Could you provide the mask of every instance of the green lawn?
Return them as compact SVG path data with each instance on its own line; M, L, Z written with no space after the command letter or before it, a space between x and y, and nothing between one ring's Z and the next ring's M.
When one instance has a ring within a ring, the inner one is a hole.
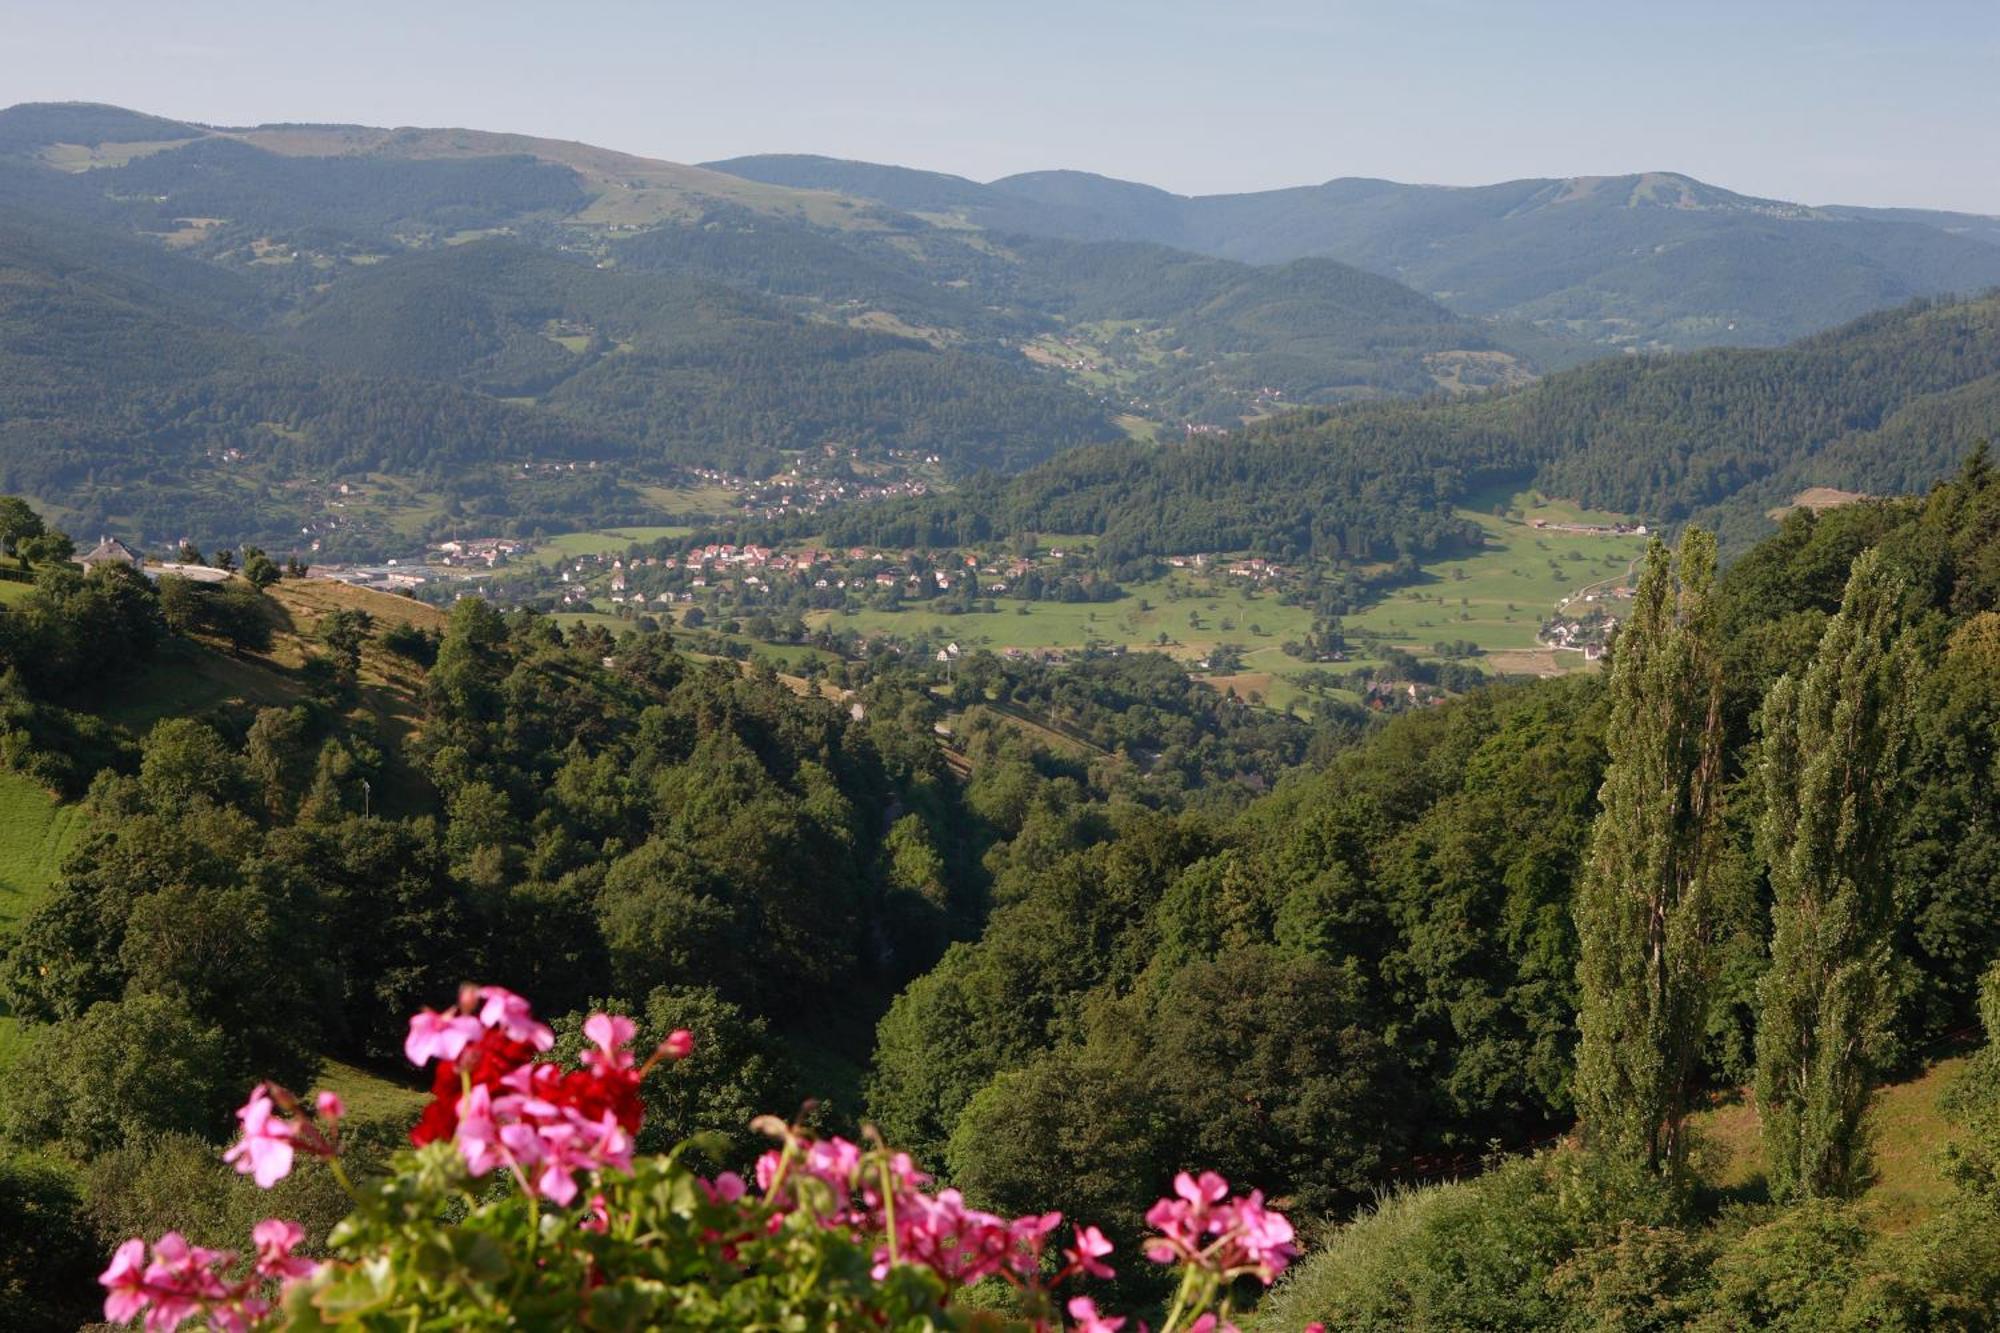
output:
M0 582L0 606L10 606L25 602L33 593L35 586L31 583L7 580Z

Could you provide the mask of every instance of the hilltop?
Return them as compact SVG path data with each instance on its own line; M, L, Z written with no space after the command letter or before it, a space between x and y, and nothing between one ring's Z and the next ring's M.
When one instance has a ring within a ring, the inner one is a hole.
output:
M1549 333L1607 346L1676 347L1776 344L1921 295L1975 293L2000 282L2000 219L1927 210L1818 207L1740 194L1673 172L1526 179L1472 187L1429 186L1360 178L1244 194L1186 196L1090 173L1045 170L984 183L824 158L778 155L709 163L715 169L793 188L833 188L873 198L920 196L962 223L1076 238L1141 240L1259 264L1329 257L1398 280L1464 314L1531 324Z

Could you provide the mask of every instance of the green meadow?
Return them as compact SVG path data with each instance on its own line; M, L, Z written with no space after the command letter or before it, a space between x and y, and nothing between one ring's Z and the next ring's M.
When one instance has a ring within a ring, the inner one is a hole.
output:
M1486 544L1473 554L1427 564L1416 579L1342 619L1352 639L1363 633L1426 658L1440 642L1465 641L1477 646L1489 671L1547 673L1583 667L1581 654L1551 652L1537 645L1538 626L1565 598L1585 588L1620 585L1645 549L1645 537L1563 532L1532 526L1534 522L1612 524L1624 518L1523 491L1480 496L1459 512L1483 528ZM1307 608L1281 604L1275 589L1221 573L1176 571L1168 578L1126 585L1126 596L1108 603L1016 602L999 598L996 611L947 615L915 602L901 609L814 613L808 622L870 636L929 637L996 652L1077 649L1091 643L1166 651L1193 664L1226 642L1243 652L1243 670L1212 682L1278 708L1304 697L1289 679L1316 666L1284 654L1282 643L1304 638L1313 620ZM1038 543L1042 551L1087 547L1088 539L1069 534L1043 534ZM1350 666L1371 661L1358 643Z
M634 544L643 544L663 539L689 536L693 529L684 526L664 525L660 526L635 526L558 534L542 541L528 558L534 563L545 567L585 555L621 553Z

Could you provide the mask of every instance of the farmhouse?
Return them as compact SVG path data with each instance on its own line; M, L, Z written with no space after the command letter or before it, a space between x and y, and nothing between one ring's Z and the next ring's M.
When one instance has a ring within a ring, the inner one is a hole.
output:
M101 565L121 562L135 569L142 567L143 558L119 539L106 537L101 539L99 544L88 553L76 560L87 572Z

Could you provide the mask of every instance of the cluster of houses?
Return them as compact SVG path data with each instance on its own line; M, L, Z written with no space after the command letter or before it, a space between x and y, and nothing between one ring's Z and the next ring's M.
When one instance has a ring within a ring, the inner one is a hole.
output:
M1218 567L1226 576L1262 582L1280 580L1290 572L1285 566L1260 557L1231 561ZM1172 568L1199 571L1210 569L1216 559L1206 554L1167 557L1166 563Z
M1617 523L1609 525L1553 522L1540 518L1531 520L1530 527L1539 530L1602 536L1648 536L1649 528L1643 523Z
M560 605L574 607L602 598L616 605L660 605L691 602L703 591L766 591L782 583L822 591L899 589L906 595L931 595L965 588L986 595L1006 594L1015 580L1036 569L1038 562L1020 557L939 556L929 560L915 550L895 552L858 546L836 551L810 547L789 551L754 544L711 543L676 554L636 557L605 554L584 555L559 565L554 576L561 586ZM1062 552L1051 552L1051 559L1061 560Z
M866 482L801 474L793 472L745 486L744 506L750 512L764 518L816 513L840 504L920 496L928 493L930 484L918 477ZM935 463L934 455L925 460Z
M531 547L531 542L508 538L489 537L449 540L431 545L425 550L428 563L450 567L495 568L513 557L526 553Z
M1538 634L1538 641L1551 649L1582 652L1586 661L1595 661L1602 657L1616 625L1616 619L1603 609L1593 609L1580 616L1558 615L1543 623Z

